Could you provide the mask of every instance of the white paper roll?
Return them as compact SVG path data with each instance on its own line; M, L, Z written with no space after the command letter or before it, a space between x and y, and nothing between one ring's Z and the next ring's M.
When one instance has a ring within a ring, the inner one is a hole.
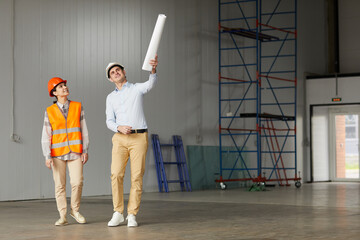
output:
M146 71L150 71L152 70L152 66L149 63L150 59L154 59L156 54L159 47L160 42L163 30L165 24L166 16L163 14L159 14L157 20L150 42L144 61L142 69Z

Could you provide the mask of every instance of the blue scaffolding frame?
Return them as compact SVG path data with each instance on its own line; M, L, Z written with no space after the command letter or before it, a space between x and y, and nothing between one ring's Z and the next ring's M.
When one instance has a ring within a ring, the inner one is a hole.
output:
M218 0L219 26L219 46L219 134L220 156L220 177L216 180L222 188L226 188L225 182L241 181L266 182L274 181L281 185L289 185L290 180L295 181L295 187L301 187L300 178L297 171L296 144L297 54L297 0Z

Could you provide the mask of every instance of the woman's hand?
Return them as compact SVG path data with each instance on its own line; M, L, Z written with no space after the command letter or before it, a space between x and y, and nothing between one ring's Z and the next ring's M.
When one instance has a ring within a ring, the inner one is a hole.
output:
M46 167L48 167L51 171L53 164L53 160L51 157L50 159L46 159L45 163Z
M83 166L88 160L88 154L86 153L82 153L81 155L81 159L83 163Z

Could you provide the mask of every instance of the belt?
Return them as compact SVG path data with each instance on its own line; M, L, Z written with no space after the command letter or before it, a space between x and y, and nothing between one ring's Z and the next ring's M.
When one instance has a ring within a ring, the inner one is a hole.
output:
M131 130L131 134L136 133L144 133L148 131L147 129L133 129L135 130Z

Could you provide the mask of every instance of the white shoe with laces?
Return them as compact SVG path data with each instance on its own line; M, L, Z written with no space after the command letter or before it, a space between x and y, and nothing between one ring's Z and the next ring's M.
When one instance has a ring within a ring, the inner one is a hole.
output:
M127 224L128 227L137 227L138 225L137 221L136 223L136 219L135 215L131 214L129 214L126 219L127 219L128 223Z
M114 227L119 225L124 222L124 218L123 214L120 213L116 211L113 214L112 219L108 222L108 226L110 227Z

